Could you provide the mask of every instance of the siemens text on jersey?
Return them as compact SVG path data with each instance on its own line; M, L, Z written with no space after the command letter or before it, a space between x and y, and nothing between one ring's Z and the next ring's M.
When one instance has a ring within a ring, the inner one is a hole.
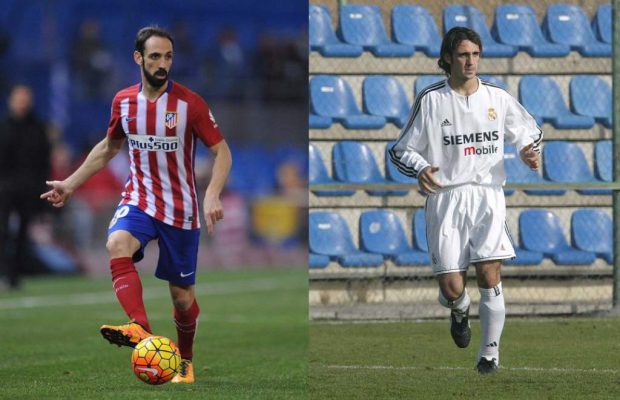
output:
M499 138L498 131L489 131L487 132L479 132L467 134L459 134L455 135L443 136L443 145L458 145L470 143L478 143L492 141L497 141Z

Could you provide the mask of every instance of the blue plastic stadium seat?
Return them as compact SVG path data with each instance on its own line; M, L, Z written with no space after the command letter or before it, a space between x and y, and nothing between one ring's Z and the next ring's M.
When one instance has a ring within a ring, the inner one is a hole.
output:
M476 8L472 6L455 5L444 7L443 14L444 33L456 26L466 27L474 30L480 35L483 46L482 53L484 57L514 57L518 51L517 47L510 45L499 43L493 38L485 21L485 16Z
M340 33L344 40L348 43L361 46L366 50L371 51L376 57L409 57L413 55L415 51L413 46L394 43L389 39L384 26L380 8L378 6L356 5L343 5L340 10Z
M309 115L309 128L312 129L327 129L331 127L332 123L332 119L329 117L321 116L311 113Z
M504 166L506 173L508 183L526 183L541 184L546 182L539 173L526 166L522 161L514 146L510 144L505 144L504 149ZM566 191L562 189L524 189L525 194L538 195L563 195ZM513 190L505 189L505 193L508 195L512 194Z
M602 182L595 178L590 170L584 154L576 143L561 141L554 141L545 143L543 150L543 168L545 178L555 182L572 183ZM584 194L609 194L612 192L607 189L579 189L578 192Z
M345 80L338 76L328 75L316 75L310 81L310 100L311 110L317 115L331 118L339 122L348 129L378 129L383 127L386 122L385 118L377 116L368 115L361 112L355 100L351 87Z
M378 253L393 260L395 264L399 266L414 265L428 265L430 261L428 253L413 249L407 242L406 234L398 217L393 213L389 211L377 210L362 212L359 223L360 248L373 253Z
M576 5L562 4L553 4L548 7L547 12L543 21L543 30L552 42L570 46L572 50L577 50L582 56L591 57L607 57L611 56L611 44L598 41L591 29L587 16L581 7Z
M310 269L321 269L327 267L330 261L330 260L329 256L325 255L321 255L312 253L309 253L308 258L308 265Z
M414 91L415 97L423 90L427 87L433 84L447 79L446 75L421 75L416 78L414 85Z
M534 57L564 57L570 53L570 48L568 45L552 43L546 40L538 24L536 14L530 6L524 5L498 5L495 10L495 18L492 32L502 43L511 45L527 52Z
M490 83L501 88L506 91L508 91L508 86L506 82L501 78L495 75L480 75L479 77L482 81Z
M513 244L513 247L515 251L515 258L511 259L506 259L502 262L506 265L538 265L542 262L543 258L543 254L541 252L528 250L523 249Z
M328 256L339 263L342 267L376 267L383 264L383 256L376 254L364 252L357 249L353 242L350 231L346 222L339 214L330 212L311 212L309 215L309 250L313 253Z
M591 117L578 115L571 112L566 105L562 96L561 91L558 85L552 78L543 76L531 75L522 77L519 83L519 94L520 100L523 105L537 121L540 126L544 122L551 123L555 128L562 129L588 129L594 126L595 120Z
M332 19L328 8L318 5L310 5L309 10L309 42L311 50L317 51L322 55L326 57L359 57L363 52L363 48L360 46L343 43L337 36L334 31L332 25Z
M415 211L414 216L412 220L412 231L413 241L412 239L413 248L422 251L428 252L428 245L426 233L425 210L421 208Z
M395 140L386 144L384 158L385 156L385 163L386 179L395 183L409 184L413 186L414 185L418 186L418 180L409 176L405 175L399 171L395 164L390 160L389 150L395 145Z
M605 211L594 209L580 209L573 213L571 219L571 231L573 246L581 250L590 252L605 260L611 265L613 262L613 248L612 244L613 234L612 219Z
M392 76L374 75L365 78L363 82L363 97L364 111L370 114L384 117L390 122L401 128L404 126L407 121L410 109L410 105L405 92L400 82Z
M364 143L356 141L342 141L335 144L332 149L332 160L334 175L335 179L342 182L364 184L385 184L389 183L381 174L374 156L370 148ZM365 191L371 195L381 196L392 195L404 195L408 191L372 190Z
M395 42L406 45L413 46L416 50L420 50L430 57L438 57L440 54L441 42L442 40L432 15L424 7L415 5L397 5L392 8L391 19L392 17L392 35Z
M601 140L596 143L594 150L594 165L595 175L599 180L607 182L611 182L613 180L612 169L612 140Z
M596 257L594 253L579 250L574 248L569 245L564 235L561 221L558 216L548 210L540 209L534 210L525 210L520 214L519 219L520 240L526 250L538 251L543 253L545 257L550 258L558 265L588 265L595 261Z
M612 128L612 95L610 85L601 78L597 76L589 75L580 75L572 78L569 85L571 110L578 114L594 118L596 122L600 123L607 128Z
M598 39L605 43L612 44L612 9L611 4L601 4L598 8L596 13L592 21L592 29Z
M309 143L309 184L333 184L338 183L329 176L322 157L319 150L313 145ZM355 190L313 190L312 192L318 196L350 196L354 194Z

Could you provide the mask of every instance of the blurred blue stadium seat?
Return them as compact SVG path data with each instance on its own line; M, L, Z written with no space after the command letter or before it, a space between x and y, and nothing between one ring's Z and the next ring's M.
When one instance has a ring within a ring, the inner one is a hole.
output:
M479 77L482 81L490 83L501 88L506 91L508 91L508 86L506 82L501 78L495 75L480 75Z
M458 26L470 28L477 32L480 36L483 46L482 52L484 57L514 57L518 51L517 47L510 45L499 43L493 38L485 21L485 17L475 6L461 5L452 5L444 8L443 15L444 33L451 29Z
M309 144L309 148L308 152L309 158L309 184L331 184L338 183L330 177L320 152L313 144ZM350 196L354 194L355 190L313 190L313 193L319 196Z
M522 77L519 83L519 97L522 104L537 121L540 126L544 122L551 123L555 128L562 129L588 129L592 127L595 122L593 118L572 113L568 108L562 96L561 91L557 83L550 77L534 75L527 75Z
M605 43L612 44L612 9L611 4L603 4L599 6L595 15L592 21L592 29L598 39Z
M442 39L433 17L428 10L421 6L413 5L397 5L392 8L391 16L392 26L392 36L397 43L413 46L416 50L420 50L430 57L438 57L440 53L441 43Z
M417 98L419 93L427 87L433 84L447 79L446 75L421 75L416 78L414 85L414 93Z
M530 6L524 5L504 4L506 5L498 5L495 10L495 18L492 32L502 43L511 45L527 52L534 57L564 57L570 53L570 47L566 45L552 43L546 40L538 24L536 13Z
M525 183L542 184L546 182L539 173L531 169L523 163L515 147L510 144L505 144L504 149L504 165L507 177L507 183ZM525 194L538 195L563 195L566 191L562 189L524 189ZM515 191L510 189L504 189L506 195L510 195Z
M326 255L335 260L343 267L376 267L383 264L383 256L376 254L364 252L357 249L353 242L349 228L346 222L339 214L331 212L311 212L309 215L309 249L311 253L322 255Z
M408 57L413 55L415 51L413 46L394 43L389 39L384 26L380 8L378 6L358 5L343 5L340 10L340 32L343 39L348 43L363 46L365 50L370 50L376 57Z
M561 221L559 217L552 212L544 209L532 209L521 212L519 219L520 240L526 250L538 251L543 253L545 257L550 258L558 265L573 265L577 264L588 265L595 261L596 257L594 253L579 250L574 248L569 245L564 235Z
M381 174L374 156L370 148L364 143L357 141L340 141L333 146L332 151L332 161L334 174L334 178L339 181L350 183L367 184L384 184L389 183ZM365 191L371 195L381 196L390 195L405 195L408 191L372 190Z
M528 250L518 247L516 244L512 244L515 251L515 259L506 259L502 261L506 265L539 265L542 261L544 257L541 252Z
M594 118L596 122L600 123L607 128L612 128L612 99L611 86L600 77L592 75L579 75L572 78L570 82L569 87L571 110L578 114Z
M414 216L412 220L412 240L413 248L421 251L428 252L428 245L426 233L425 210L421 208L415 211Z
M609 264L613 264L613 226L611 217L604 211L597 209L586 208L577 210L572 214L571 221L571 231L573 246L580 250L587 251L595 254L599 257L605 259Z
M322 55L326 57L359 57L363 52L363 48L360 46L348 44L341 41L337 36L333 29L332 20L329 10L325 6L317 5L309 5L309 42L311 50L317 51Z
M428 265L430 261L428 253L413 249L407 242L406 234L398 217L393 213L389 211L379 210L364 211L360 216L359 225L360 249L371 252L381 254L385 257L392 259L396 265L400 266L415 265Z
M310 269L321 269L327 267L330 261L330 260L329 256L325 255L310 253L308 255L308 265Z
M407 121L410 109L410 105L404 89L401 84L395 77L382 75L372 75L365 78L362 85L364 111L370 114L386 118L388 122L391 122L400 128L404 126Z
M395 141L391 141L386 144L384 158L385 156L385 163L386 179L395 183L400 183L414 185L418 185L418 180L409 176L405 175L399 171L395 164L390 160L389 150L395 145Z
M576 50L583 56L590 57L607 57L611 56L611 44L607 43L599 42L592 31L587 16L580 6L568 4L551 4L548 8L542 26L543 31L553 43L569 45L571 49Z
M594 165L595 175L599 180L607 182L611 182L613 180L612 169L612 140L602 140L595 143L594 154Z
M331 127L332 123L332 119L329 117L316 115L310 111L309 116L309 128L312 129L327 129Z
M356 102L351 88L347 81L338 76L330 75L316 75L310 81L310 101L312 109L316 115L330 117L339 122L348 129L375 129L382 128L386 122L385 118L381 117L368 115L361 112Z
M584 154L577 143L562 141L552 141L545 144L543 150L543 160L544 174L545 178L553 182L574 183L602 182L595 178L590 170ZM612 192L607 189L579 189L578 192L584 194L609 194Z

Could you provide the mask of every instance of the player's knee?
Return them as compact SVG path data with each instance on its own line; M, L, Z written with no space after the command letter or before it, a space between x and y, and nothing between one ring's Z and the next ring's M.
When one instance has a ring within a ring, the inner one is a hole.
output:
M131 243L129 240L116 236L112 235L109 236L106 244L106 248L111 258L124 257L131 257L135 251L132 248Z
M191 307L194 301L194 297L191 291L181 290L174 290L172 293L172 301L175 308L181 310L185 311Z

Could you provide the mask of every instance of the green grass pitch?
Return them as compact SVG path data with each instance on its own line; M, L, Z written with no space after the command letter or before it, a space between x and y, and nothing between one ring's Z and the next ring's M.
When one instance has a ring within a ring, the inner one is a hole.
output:
M26 281L24 290L18 293L0 292L0 327L2 348L0 354L0 398L13 399L297 399L307 397L307 273L304 267L284 270L267 269L231 272L201 272L198 278L197 295L201 311L194 351L195 385L178 385L169 383L158 386L147 385L136 378L130 368L131 348L109 345L99 334L99 325L106 323L123 323L128 320L115 299L109 278L92 279L80 278L33 278ZM177 340L167 283L142 273L145 302L150 321L155 333Z
M501 370L495 375L479 376L474 369L479 337L479 324L477 320L472 321L472 342L467 349L459 349L453 344L449 331L449 322L447 316L445 321L377 323L311 323L309 349L309 399L316 399L515 399L619 399L620 386L620 318L563 318L531 319L507 318L501 342Z

